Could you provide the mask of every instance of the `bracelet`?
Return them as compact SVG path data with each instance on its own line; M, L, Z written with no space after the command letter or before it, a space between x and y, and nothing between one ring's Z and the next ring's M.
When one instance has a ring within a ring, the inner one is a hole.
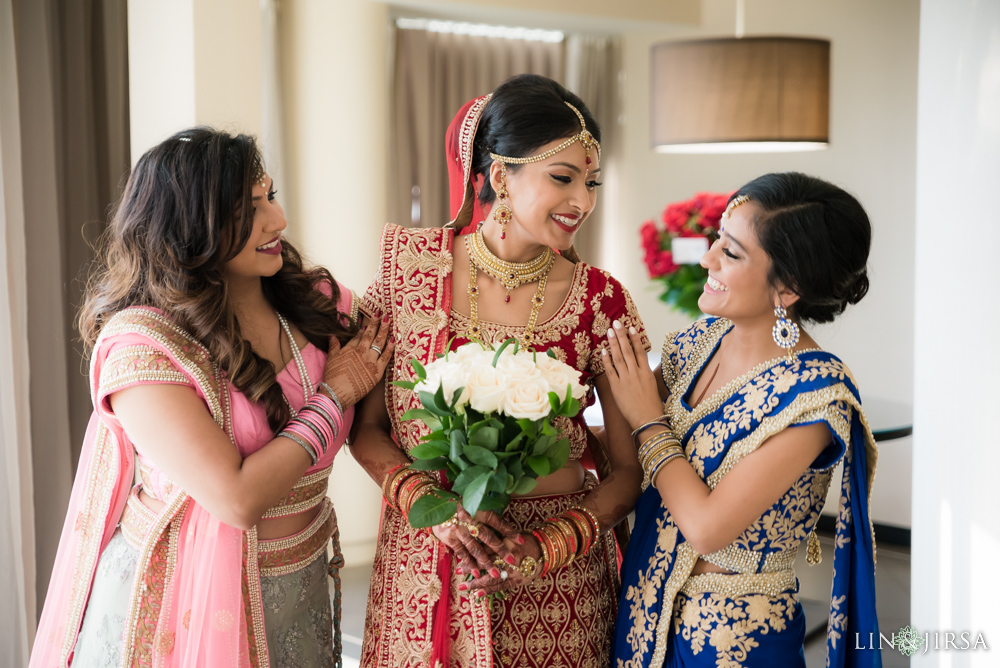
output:
M316 453L311 446L297 436L287 432L283 432L278 435L284 437L285 437L301 446L305 450L309 456L311 461L311 466L315 466L318 461Z
M319 383L319 387L325 390L330 396L329 398L333 401L341 415L343 415L344 411L343 405L337 395L334 391L330 385L324 381Z
M398 500L400 486L407 480L412 477L418 476L420 472L409 468L405 468L396 474L390 485L388 487L389 493L386 499L389 505L400 511Z
M681 451L673 451L655 464L650 470L646 478L649 482L644 485L654 484L655 479L656 477L666 464L678 458L686 458L685 454Z
M384 498L389 501L388 487L394 477L400 470L409 467L409 462L399 464L393 467L384 478L381 485L381 490Z
M640 434L647 429L657 425L660 425L669 428L668 419L669 419L667 415L663 415L643 424L634 430L632 432L633 441L638 445L637 439Z

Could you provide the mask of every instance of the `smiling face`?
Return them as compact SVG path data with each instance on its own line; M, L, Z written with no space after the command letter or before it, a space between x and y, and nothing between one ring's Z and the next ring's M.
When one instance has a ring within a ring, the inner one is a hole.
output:
M260 182L254 183L252 191L253 225L248 241L235 257L225 263L225 272L230 279L260 278L274 275L281 269L283 262L281 255L281 234L287 225L283 209L275 198L272 178L265 174Z
M771 285L768 278L772 262L759 243L751 221L757 210L757 205L752 201L733 208L727 217L723 218L719 238L702 258L701 265L708 270L709 276L697 305L703 312L736 321L754 318L770 317L779 300L787 308L799 299L795 294L781 287L776 288Z
M507 236L521 237L538 244L561 250L570 249L578 230L595 207L600 173L600 166L596 149L590 151L591 165L586 164L587 155L582 145L576 142L544 160L526 164L514 169L507 168L506 183L509 194L507 201L513 212L513 221L507 225ZM500 162L493 162L490 174L493 190L499 190ZM565 139L559 139L538 148L533 154L540 154L563 143Z

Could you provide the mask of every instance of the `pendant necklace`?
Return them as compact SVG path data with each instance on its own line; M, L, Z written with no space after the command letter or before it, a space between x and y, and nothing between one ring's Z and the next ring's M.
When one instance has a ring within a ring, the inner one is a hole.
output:
M485 244L482 231L466 236L466 245L470 258L469 293L470 313L469 338L479 340L481 332L481 328L478 316L478 270L482 269L486 274L501 282L507 292L505 302L509 304L511 291L523 284L538 281L538 286L531 300L531 311L521 339L522 346L530 346L534 339L534 331L539 313L544 302L544 296L548 275L555 262L555 255L549 247L537 257L524 263L516 263L503 260L492 253Z

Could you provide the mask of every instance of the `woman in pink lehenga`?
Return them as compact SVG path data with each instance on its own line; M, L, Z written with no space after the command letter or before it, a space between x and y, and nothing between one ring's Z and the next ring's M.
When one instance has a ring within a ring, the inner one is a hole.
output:
M333 460L350 427L354 404L377 382L393 351L377 321L356 335L357 298L322 268L304 269L299 254L280 236L287 223L253 139L200 128L181 132L148 151L137 163L106 236L80 318L80 330L91 351L91 387L95 410L89 426L30 666L339 666L339 610L331 610L327 573L336 577L340 565L336 517L325 492ZM335 557L328 564L325 549L332 538Z

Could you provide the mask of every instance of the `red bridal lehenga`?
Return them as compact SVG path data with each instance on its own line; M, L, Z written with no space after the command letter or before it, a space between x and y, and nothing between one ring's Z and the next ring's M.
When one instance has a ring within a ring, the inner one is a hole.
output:
M453 554L424 530L414 530L397 510L384 504L370 591L361 665L367 668L488 668L492 667L601 668L608 667L619 586L615 540L610 531L601 536L584 556L512 592L491 607L459 594ZM452 350L468 341L469 318L452 309L453 249L458 229L476 230L469 222L483 220L471 173L472 147L480 117L490 95L469 101L456 115L446 134L453 220L446 228L409 229L387 224L381 239L379 268L362 301L361 310L373 318L390 313L396 350L386 381L412 379L411 357L429 363L450 344ZM570 290L555 315L536 325L532 345L538 351L552 350L559 359L579 370L588 389L585 405L594 402L593 380L605 371L600 353L613 320L637 328L649 349L642 322L627 291L606 272L578 261L575 266ZM522 532L565 510L577 505L598 482L589 472L583 489L575 493L515 498L503 515ZM413 392L386 383L385 399L394 438L404 452L411 450L428 430L420 420L402 421L404 412L420 405ZM571 444L570 460L587 459L587 428L581 413L571 421L562 417L561 429ZM480 321L479 339L497 344L513 336L523 340L525 329Z

